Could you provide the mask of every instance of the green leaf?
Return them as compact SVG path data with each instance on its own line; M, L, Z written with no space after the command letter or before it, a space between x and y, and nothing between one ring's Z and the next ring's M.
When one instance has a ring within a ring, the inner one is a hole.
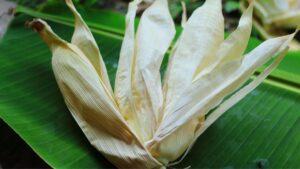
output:
M58 16L48 13L29 11L23 10L24 14L19 15L14 21L11 27L0 44L0 117L43 159L53 168L113 168L106 159L91 146L71 116L64 103L54 78L51 68L51 55L47 46L43 43L38 35L31 30L24 28L24 22L30 19L30 15L47 19L55 31L66 40L70 40L73 29L72 24L72 19L67 19L69 14ZM300 155L299 151L300 137L298 133L300 129L300 90L297 86L274 79L269 79L238 104L232 108L201 136L191 152L180 166L185 167L190 165L194 168L219 168L223 167L240 168L256 168L262 165L266 165L271 168L297 168L300 164ZM114 20L105 20L105 12L101 12L94 18L89 12L84 16L93 18L87 24L93 24L92 30L98 43L107 66L112 84L115 75L122 38L122 25L118 28L119 19ZM282 65L279 70L284 70L287 74L299 77L298 67L293 68ZM252 39L249 46L249 50L260 42ZM294 61L286 64L300 65ZM296 52L295 59L300 56ZM96 17L104 20L97 20ZM108 31L109 27L113 28Z
M238 10L240 5L239 6L239 2L235 1L228 1L225 3L224 10L228 13Z

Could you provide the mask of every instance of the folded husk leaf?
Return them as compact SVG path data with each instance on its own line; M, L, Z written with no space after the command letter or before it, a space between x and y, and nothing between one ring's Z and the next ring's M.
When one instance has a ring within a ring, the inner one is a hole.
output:
M58 37L44 21L37 19L27 24L36 30L52 51L52 65L55 77L68 108L90 142L110 161L119 168L163 168L169 165L175 165L183 159L199 136L224 113L261 83L282 60L295 33L290 35L271 39L266 41L249 53L243 56L251 33L253 4L249 6L242 16L237 29L224 40L224 19L222 13L221 0L208 0L187 19L184 12L182 23L183 29L182 33L172 49L169 64L162 84L159 70L164 55L170 46L175 34L175 27L169 12L167 0L155 0L143 14L136 34L134 28L134 22L138 6L143 1L137 0L130 3L126 19L126 29L121 51L114 92L112 91L105 66L98 47L89 29L75 8L71 0L65 0L75 17L75 29L71 44ZM239 89L250 77L256 69L270 60L275 55L279 55L271 65L267 67L263 73L243 88ZM212 113L207 115L212 108L216 108ZM224 99L234 92L234 94L226 100ZM177 162L173 162L181 156L183 157Z
M105 85L105 86L112 97L112 90L104 62L100 53L99 49L95 40L90 30L80 15L76 10L72 1L73 0L66 0L66 3L69 8L72 12L75 18L75 29L72 38L72 44L76 45L77 47L81 49L81 50L90 61L93 65L97 72L99 76Z
M139 132L141 140L145 142L151 139L156 129L157 124L161 116L160 114L163 102L163 98L161 85L160 68L163 57L170 45L175 35L175 26L172 20L172 18L168 10L168 4L167 0L156 0L142 15L138 28L135 41L135 46L132 60L131 71L131 96L131 102L133 107L130 113L136 114L135 115L134 123L138 124L140 132ZM119 84L122 86L127 84Z

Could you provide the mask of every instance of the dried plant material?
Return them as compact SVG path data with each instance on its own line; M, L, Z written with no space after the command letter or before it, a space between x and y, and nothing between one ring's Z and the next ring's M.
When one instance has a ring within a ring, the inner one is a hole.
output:
M73 116L91 143L93 145L117 166L121 168L128 168L134 166L141 168L145 167L150 168L161 166L147 151L134 133L133 133L120 113L116 103L110 95L107 88L100 77L93 65L90 61L80 49L80 48L59 38L43 20L35 20L28 24L37 31L48 45L53 53L52 64L56 79L68 107Z
M249 6L242 16L238 27L229 37L224 40L224 23L221 0L206 0L205 4L197 9L187 21L183 20L183 31L172 50L166 74L162 84L159 70L163 58L175 35L175 27L169 12L167 0L155 0L143 14L137 31L135 34L134 22L137 10L141 0L136 0L130 3L126 19L126 29L121 51L114 92L112 91L105 66L98 48L92 34L70 0L65 0L75 17L75 29L71 44L58 37L45 22L39 19L29 22L28 26L34 28L48 45L53 54L52 65L57 82L71 113L93 146L115 165L120 168L163 168L176 164L182 160L189 151L196 140L206 129L231 107L243 98L263 81L280 62L288 49L288 45L295 35L293 34L268 40L243 57L251 33L252 23L253 3ZM246 86L240 88L250 77L257 68L268 62L271 58L275 58L263 73ZM225 101L225 96L234 94ZM214 108L216 108L211 114L207 113ZM179 161L175 162L181 155L182 157Z
M166 0L156 0L142 15L135 39L135 50L131 67L131 91L133 109L131 113L136 114L136 123L138 123L140 128L143 142L149 141L153 137L158 121L161 117L160 113L162 108L163 98L161 86L160 67L163 57L170 45L172 40L175 35L175 26L169 13L168 8L168 4Z
M115 97L119 107L120 112L126 120L131 128L136 130L136 133L140 133L139 128L140 127L138 123L136 123L136 115L132 111L133 107L131 102L132 98L131 93L131 70L135 48L135 36L134 23L139 1L134 1L129 4L128 11L126 18L126 30L120 54L119 62L115 82Z
M255 18L254 25L259 32L263 38L268 39L273 38L277 36L281 36L286 35L289 29L294 29L300 26L300 0L257 0L255 3ZM300 50L300 45L298 41L294 40L291 43L291 50ZM242 10L244 10L247 3L246 0L241 1L242 5Z
M295 28L300 25L300 1L298 0L257 0L255 4L256 13L262 20L263 24L273 25L279 27L291 28Z
M75 18L75 28L74 33L72 37L72 44L76 45L85 55L90 61L93 65L99 75L99 76L105 85L105 86L109 91L111 95L113 94L112 90L108 76L105 65L96 42L91 32L86 24L83 20L79 13L76 10L72 1L73 0L66 0L66 3L72 12Z
M216 58L213 63L208 65L206 69L197 75L194 79L199 79L209 72L210 72L221 62L228 60L240 60L243 53L246 48L251 32L252 24L252 10L253 8L252 5L242 17L239 26L236 31L231 34L227 39L220 44L220 48L218 50L215 54ZM177 134L171 135L163 141L159 141L161 142L151 147L152 152L156 149L160 149L160 154L164 153L163 157L166 158L168 153L169 159L166 161L172 161L178 158L178 154L182 154L189 145L191 140L195 137L194 132L184 132L188 130L193 131L200 127L201 123L204 119L204 115L196 117L198 118L191 119L189 123L187 123L179 129ZM193 102L198 103L201 99L196 97L201 96L198 94L191 98L191 94L197 90L191 89L190 93L184 95L189 96L191 100L187 100L187 97L183 96L178 98L179 100L175 102L176 106L175 105L171 106L173 109L184 105L188 105L187 101L188 102L192 103ZM173 148L165 148L170 146L171 144ZM180 99L184 100L187 102L182 102ZM182 141L183 137L186 142ZM178 116L186 114L184 113ZM164 124L167 124L165 120ZM175 146L181 144L181 146ZM180 117L177 118L181 119Z
M183 28L186 23L187 21L187 14L186 3L183 1L181 1L182 9L183 12L182 13L181 25Z

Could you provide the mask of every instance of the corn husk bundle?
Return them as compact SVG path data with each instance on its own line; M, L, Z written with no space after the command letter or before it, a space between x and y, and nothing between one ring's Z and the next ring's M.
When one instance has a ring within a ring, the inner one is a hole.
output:
M257 15L259 15L262 20L263 24L271 24L276 26L277 27L291 28L295 28L300 25L300 1L298 0L257 0L255 4L255 7Z
M254 5L255 17L254 25L261 34L263 38L267 39L272 38L278 36L287 35L288 30L297 28L300 24L300 0L257 0ZM300 46L299 42L293 40L291 48L294 50L299 50ZM244 10L247 3L246 0L242 2L242 6Z
M175 26L169 13L167 0L155 0L143 14L135 34L134 21L140 0L136 0L130 3L126 19L126 30L120 54L119 64L116 76L114 91L111 87L104 62L91 32L74 6L71 0L66 0L66 3L75 16L75 29L71 43L65 41L58 37L44 21L36 19L27 24L36 30L51 49L53 55L52 66L58 84L70 111L90 142L94 146L110 161L119 168L164 168L181 161L175 162L180 156L184 157L188 152L198 137L225 112L261 83L283 58L288 48L288 44L294 36L294 34L268 40L246 55L243 55L251 33L253 4L252 3L242 16L237 29L224 40L224 23L221 0L206 0L205 4L197 9L188 20L183 22L183 31L171 51L168 67L165 74L163 82L161 81L160 68L163 57L170 47L175 34ZM250 83L241 87L250 77L257 68L271 59L274 60L265 70Z

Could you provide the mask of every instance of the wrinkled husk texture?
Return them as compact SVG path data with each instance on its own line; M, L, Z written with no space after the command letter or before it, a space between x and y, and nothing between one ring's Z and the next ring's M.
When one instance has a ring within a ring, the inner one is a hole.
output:
M172 45L168 66L162 81L160 67L164 56L170 47L176 32L174 24L169 12L167 0L154 0L141 16L140 22L136 32L134 25L137 10L142 0L136 0L130 3L126 17L126 30L120 54L119 63L113 90L109 80L106 68L98 47L89 28L75 8L71 0L66 0L66 3L74 15L75 19L75 29L71 42L66 42L56 35L45 21L37 18L27 24L40 34L41 38L46 42L53 54L52 65L56 79L67 106L76 121L92 145L118 168L164 168L178 163L189 151L193 144L200 135L224 113L261 83L280 62L287 51L289 42L294 38L294 34L268 40L264 42L248 54L244 55L251 32L252 22L253 3L246 9L241 18L237 29L224 40L224 23L221 0L208 0L187 19L182 22L183 30L177 42ZM244 86L256 69L271 60L273 61L266 69L250 83Z

